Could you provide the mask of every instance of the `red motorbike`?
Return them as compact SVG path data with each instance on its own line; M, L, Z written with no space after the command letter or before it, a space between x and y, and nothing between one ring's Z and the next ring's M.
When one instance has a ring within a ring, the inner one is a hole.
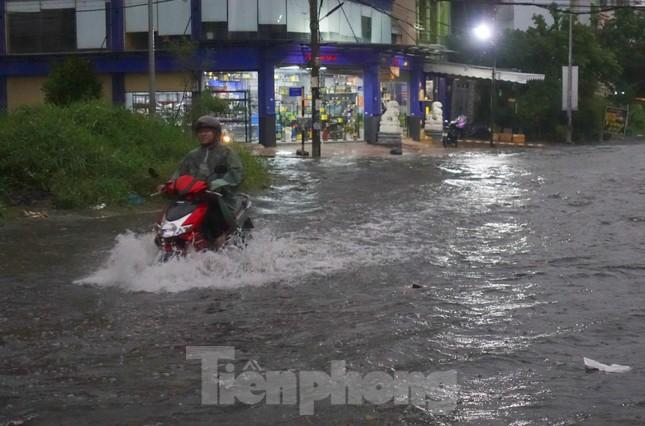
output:
M166 184L161 192L172 200L162 213L155 227L155 244L161 249L160 261L165 262L172 258L185 256L188 251L218 250L230 244L243 248L250 236L250 230L253 226L248 214L251 204L249 197L245 194L238 194L234 214L235 224L231 226L226 224L221 215L211 215L207 213L210 208L218 208L219 204L217 198L223 195L218 192L208 190L207 182L197 179L192 176L184 175ZM210 223L213 217L220 217L215 223Z

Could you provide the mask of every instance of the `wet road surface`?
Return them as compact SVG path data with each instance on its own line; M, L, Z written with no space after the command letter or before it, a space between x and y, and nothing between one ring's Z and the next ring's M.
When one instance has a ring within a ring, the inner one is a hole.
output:
M256 235L246 251L196 255L179 263L156 264L150 229L154 214L96 219L72 217L7 225L0 229L0 424L339 424L645 424L645 309L643 284L645 273L645 145L546 148L533 151L459 151L443 157L335 158L318 162L284 158L273 159L277 176L271 189L255 197ZM254 359L264 370L329 370L331 360L345 360L352 371L458 371L460 388L457 409L440 416L411 406L378 405L344 406L317 405L315 416L300 418L297 406L212 406L200 404L200 363L186 360L186 346L235 346L237 369ZM581 357L632 366L629 373L611 374L585 371Z

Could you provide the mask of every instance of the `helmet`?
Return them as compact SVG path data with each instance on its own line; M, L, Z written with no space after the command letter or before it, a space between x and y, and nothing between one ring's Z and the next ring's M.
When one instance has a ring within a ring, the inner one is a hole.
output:
M215 117L208 115L204 115L197 120L194 124L194 132L204 128L209 128L221 133L222 128L220 122Z

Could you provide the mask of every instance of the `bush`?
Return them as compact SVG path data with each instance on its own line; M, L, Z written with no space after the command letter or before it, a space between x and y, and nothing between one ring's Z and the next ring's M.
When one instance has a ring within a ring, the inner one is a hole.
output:
M239 154L244 170L244 180L242 186L242 190L257 189L267 187L270 181L270 176L268 171L268 167L265 160L255 156L241 144L232 144L233 149Z
M633 135L641 135L645 134L645 109L642 105L638 104L634 104L630 107L630 111L628 125L628 134Z
M154 168L163 176L169 176L186 153L195 147L195 142L180 129L158 119L130 112L122 108L114 108L99 102L87 103L78 103L65 107L49 105L22 108L11 114L0 118L0 183L13 200L25 193L43 193L49 195L56 207L65 208L85 207L100 203L113 204L124 204L130 192L145 194L150 193L159 181L148 176L148 168ZM239 148L248 171L249 179L242 187L246 190L261 187L267 177L264 164Z
M64 62L53 65L50 75L43 85L42 89L45 94L45 102L57 105L68 105L75 102L89 101L101 98L101 91L102 87L95 74L91 62L72 56L67 58Z

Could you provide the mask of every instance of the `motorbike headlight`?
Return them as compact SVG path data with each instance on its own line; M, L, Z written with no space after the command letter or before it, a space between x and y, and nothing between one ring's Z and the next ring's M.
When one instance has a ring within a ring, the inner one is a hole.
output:
M172 223L166 223L161 228L161 233L163 238L169 238L178 236L183 234L192 228L192 225L182 226L178 226Z
M189 232L193 227L193 225L188 225L184 226L181 226L179 227L177 235L180 235Z

